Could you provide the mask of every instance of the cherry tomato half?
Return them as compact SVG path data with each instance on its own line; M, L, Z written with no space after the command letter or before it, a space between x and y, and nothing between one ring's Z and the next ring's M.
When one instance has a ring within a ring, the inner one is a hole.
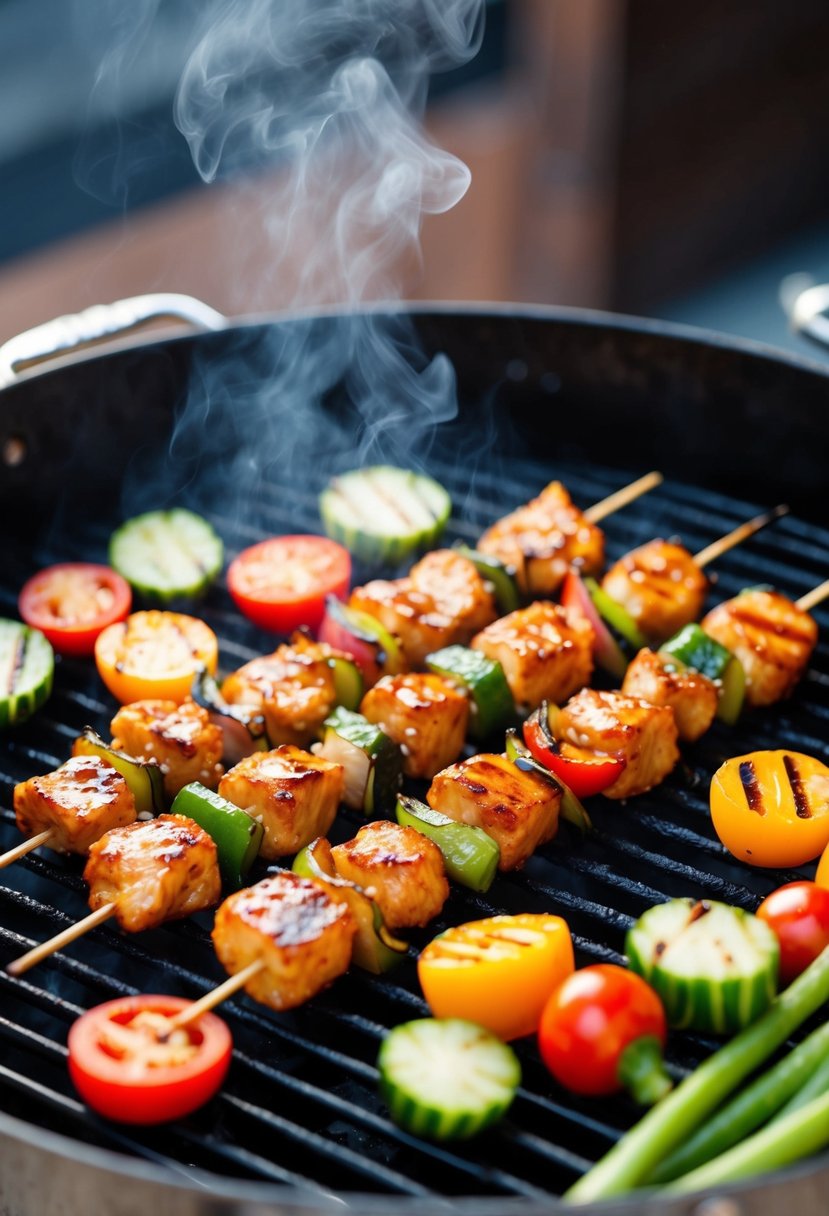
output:
M196 674L203 667L211 674L215 673L218 660L218 641L212 630L199 619L179 613L157 610L132 613L125 621L108 626L95 642L95 659L99 674L111 693L123 704L149 698L172 700L180 704L189 694Z
M539 762L553 772L571 791L579 799L589 797L609 787L627 766L625 757L608 755L601 756L565 743L557 744L545 731L537 716L533 714L523 725L523 736L528 749Z
M436 938L419 954L418 975L425 998L435 1018L456 1017L474 1021L506 1040L530 1034L537 1028L541 1013L551 992L574 968L573 944L565 920L553 914L501 915L452 927Z
M551 996L543 1011L538 1032L540 1051L546 1065L560 1083L574 1092L589 1095L611 1094L622 1088L619 1071L623 1051L631 1044L646 1037L656 1039L664 1047L667 1031L665 1013L657 995L638 975L612 964L600 964L581 969L564 981Z
M25 583L19 595L19 612L25 623L41 631L59 654L78 656L92 656L96 639L105 627L126 617L131 607L132 595L129 585L118 573L106 566L87 563L66 563L44 568Z
M780 948L780 981L787 985L802 972L829 944L829 891L813 882L799 881L782 886L765 898L757 910L757 917L765 921L776 935Z
M232 1046L231 1034L224 1022L212 1013L203 1014L192 1024L175 1031L166 1042L162 1039L166 1020L193 1003L170 995L141 995L116 999L90 1009L73 1024L68 1035L69 1073L83 1101L103 1116L126 1123L153 1124L182 1117L208 1101L222 1084L230 1062Z
M326 595L330 594L342 598L347 594L351 573L351 557L344 547L327 538L314 535L294 535L270 538L242 551L230 565L227 575L228 589L241 612L263 629L286 634L301 625L317 628L324 617Z
M811 756L787 751L760 751L729 759L713 775L710 792L710 806L713 825L723 845L739 860L761 867L789 867L802 865L820 855L829 842L829 768Z

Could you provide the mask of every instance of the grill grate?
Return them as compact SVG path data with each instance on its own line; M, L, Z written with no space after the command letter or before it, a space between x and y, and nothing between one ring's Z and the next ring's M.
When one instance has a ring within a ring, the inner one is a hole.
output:
M209 941L210 917L201 916L139 936L123 936L107 925L18 981L0 974L0 1104L11 1113L83 1141L163 1164L181 1177L194 1169L285 1184L317 1196L344 1192L535 1197L563 1190L634 1121L637 1112L624 1097L596 1103L565 1095L546 1074L531 1041L518 1044L525 1079L507 1122L467 1145L443 1147L415 1140L390 1123L376 1090L374 1060L385 1029L424 1012L412 960L386 979L355 972L300 1010L279 1016L240 997L223 1008L237 1045L232 1071L221 1095L187 1121L162 1129L126 1130L97 1119L74 1098L64 1065L67 1028L82 1009L120 994L156 990L195 998L222 978ZM708 896L747 906L794 873L751 872L729 859L712 835L707 812L707 779L726 756L761 746L782 746L822 754L829 709L829 614L817 610L823 632L812 669L789 704L754 714L732 730L719 724L699 743L684 750L684 762L664 785L625 806L592 799L596 836L581 844L566 829L518 874L500 876L486 897L455 889L439 923L412 939L416 947L445 926L500 911L546 910L564 914L572 928L579 962L618 961L626 928L649 904L675 895ZM10 803L13 783L63 762L76 735L88 722L105 733L113 708L90 665L66 660L60 664L53 698L34 720L4 738L0 762L0 850L19 842ZM81 861L46 853L29 856L0 875L0 964L86 912ZM605 522L610 558L655 535L678 535L694 551L758 510L758 506L670 482ZM748 583L771 581L795 598L826 576L829 533L789 516L716 563L718 581L711 599L728 597ZM449 488L459 509L449 535L472 542L497 514L535 493L551 472L533 461L514 461L497 475L478 469L470 489L450 462L432 461L429 470ZM289 483L269 487L255 522L213 517L231 555L261 535L318 527L315 486L302 491ZM33 553L22 545L5 555L7 582L0 590L0 615L16 615L16 590L34 569L55 560L103 560L109 527L91 519ZM203 614L220 636L223 665L227 670L268 649L268 642L236 614L224 590L212 591ZM598 500L622 482L619 472L565 463L555 469L581 504ZM707 1039L677 1033L672 1040L671 1068L680 1076L716 1045ZM361 820L343 811L332 835L347 840Z

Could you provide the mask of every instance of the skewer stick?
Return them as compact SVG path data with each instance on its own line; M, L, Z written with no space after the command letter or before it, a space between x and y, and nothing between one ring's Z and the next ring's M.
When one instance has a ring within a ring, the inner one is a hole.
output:
M801 597L796 602L796 606L802 610L807 612L829 597L829 579L828 579Z
M46 829L0 855L0 870L47 842L53 835L52 829Z
M265 964L262 959L255 959L240 971L232 975L225 981L169 1020L169 1032L187 1025L196 1020L204 1013L211 1010L243 988L247 982L264 968Z
M609 515L627 505L657 486L663 482L663 475L657 471L652 471L588 508L583 513L588 522L597 523Z
M112 916L116 910L116 903L110 902L103 905L65 930L8 964L6 968L7 973L13 976L19 976L41 961L83 935Z
M693 557L697 566L702 568L726 552L779 518L789 513L789 507L785 504L780 504L772 510L761 514L743 523L724 536L713 542L700 551Z

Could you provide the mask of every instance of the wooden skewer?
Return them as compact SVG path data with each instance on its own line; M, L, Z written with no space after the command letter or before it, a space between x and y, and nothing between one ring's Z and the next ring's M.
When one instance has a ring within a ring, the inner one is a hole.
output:
M117 904L111 902L103 905L65 930L8 964L6 968L7 973L13 976L19 976L35 965L72 942L109 918L115 913Z
M663 482L663 475L657 471L652 471L588 508L583 513L588 522L597 523L609 515L627 505L657 486Z
M240 971L231 976L225 981L169 1020L169 1032L185 1026L198 1019L202 1014L211 1010L243 988L247 982L262 970L266 963L261 959L256 959Z
M796 606L802 610L807 612L829 597L829 579L828 579L801 597L796 602Z
M0 869L4 868L15 861L44 844L52 837L53 833L52 829L46 829L4 853L0 857Z
M772 510L761 514L743 523L724 536L713 542L700 551L693 557L697 566L702 568L749 537L784 515L788 514L790 508L785 504L780 504Z

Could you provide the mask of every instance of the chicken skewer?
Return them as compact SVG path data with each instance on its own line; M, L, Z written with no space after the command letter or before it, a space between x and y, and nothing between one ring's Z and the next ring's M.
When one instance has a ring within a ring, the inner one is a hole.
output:
M139 932L212 906L219 900L221 887L216 845L211 837L192 820L179 815L162 815L152 820L134 822L106 833L90 847L84 877L90 888L89 902L92 912L79 922L11 962L5 970L16 977L111 917L116 917L123 931Z

